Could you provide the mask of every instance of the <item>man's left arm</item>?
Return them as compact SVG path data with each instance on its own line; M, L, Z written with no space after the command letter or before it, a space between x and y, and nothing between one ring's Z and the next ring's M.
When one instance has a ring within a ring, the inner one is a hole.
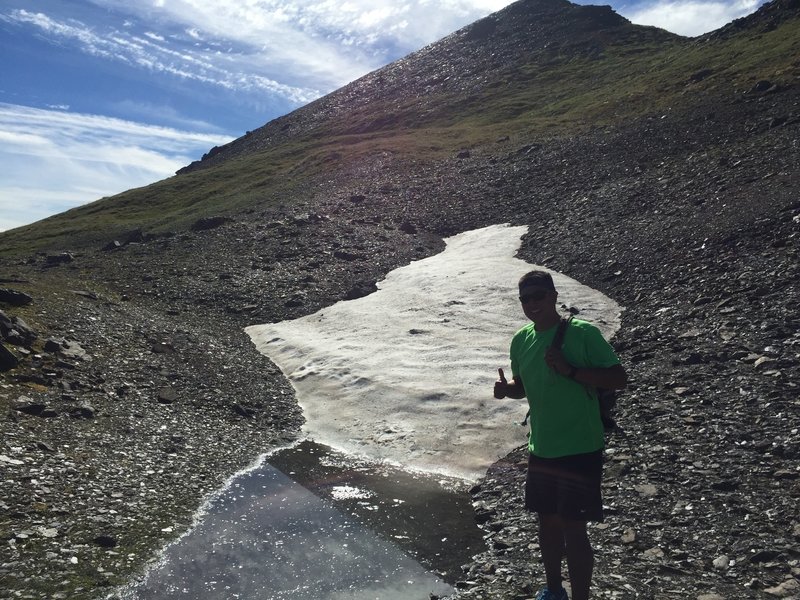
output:
M627 384L627 373L620 363L611 367L601 368L577 368L570 366L570 370L563 374L569 377L578 383L592 386L604 389L624 389Z
M587 333L585 340L590 355L596 354L600 362L609 366L592 366L580 367L573 365L568 362L559 348L549 348L545 356L546 363L557 373L574 380L578 383L604 389L624 389L627 384L627 373L619 362L612 348L596 328L591 328Z

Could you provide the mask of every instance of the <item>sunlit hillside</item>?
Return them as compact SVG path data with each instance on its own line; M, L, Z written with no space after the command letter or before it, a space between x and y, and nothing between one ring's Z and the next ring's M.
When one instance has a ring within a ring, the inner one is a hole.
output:
M233 215L276 202L295 202L318 178L329 178L357 163L367 162L382 152L432 163L461 150L485 147L504 135L522 144L576 136L600 128L612 128L672 111L689 114L697 107L725 103L765 81L774 86L791 86L798 77L800 48L797 13L778 3L715 33L697 39L682 38L654 28L635 26L606 8L526 0L490 16L220 148L211 149L204 159L163 181L88 204L28 226L0 234L0 252L23 253L44 249L53 251L100 245L133 229L152 235L184 229L193 221L207 215Z

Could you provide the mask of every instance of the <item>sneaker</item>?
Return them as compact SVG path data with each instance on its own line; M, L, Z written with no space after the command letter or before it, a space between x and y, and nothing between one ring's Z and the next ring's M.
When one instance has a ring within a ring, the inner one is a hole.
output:
M535 600L569 600L569 598L566 589L562 588L557 592L552 592L547 588L543 588L536 597Z

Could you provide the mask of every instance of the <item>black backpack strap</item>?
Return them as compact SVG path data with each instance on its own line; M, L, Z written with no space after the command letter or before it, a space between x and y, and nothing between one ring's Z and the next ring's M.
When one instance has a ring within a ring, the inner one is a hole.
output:
M559 324L551 346L560 349L563 344L563 340L568 326L571 322L574 316L570 315L569 317L562 318Z
M558 328L551 344L551 347L559 348L560 349L563 344L563 340L568 326L574 317L571 315L561 319L559 323ZM530 414L530 410L528 410L523 421L522 420L521 425L526 426Z

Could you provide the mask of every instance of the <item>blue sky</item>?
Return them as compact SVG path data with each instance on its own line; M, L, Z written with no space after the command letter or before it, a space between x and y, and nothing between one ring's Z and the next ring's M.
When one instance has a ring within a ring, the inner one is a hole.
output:
M512 2L503 0L0 0L0 231L20 226L99 198L161 180L209 150L440 38ZM639 0L610 3L614 9L634 23L658 26L683 35L699 35L756 10L765 0Z

